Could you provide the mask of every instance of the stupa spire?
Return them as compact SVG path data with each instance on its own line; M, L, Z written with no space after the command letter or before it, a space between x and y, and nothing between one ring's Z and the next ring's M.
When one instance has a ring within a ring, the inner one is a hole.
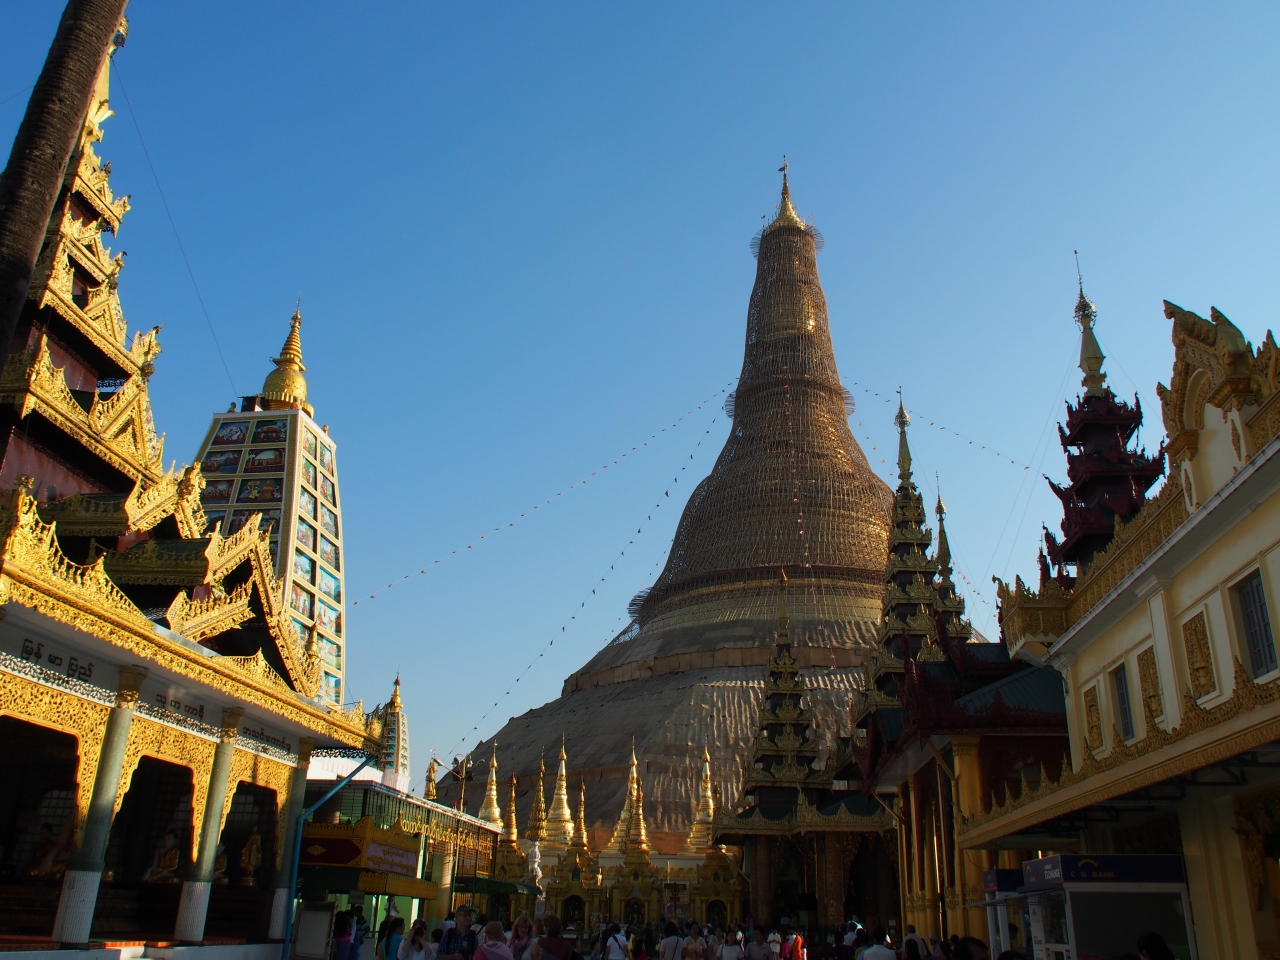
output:
M313 408L307 401L307 383L303 373L306 369L302 361L300 330L302 321L300 303L291 319L290 330L278 357L271 360L276 368L266 376L261 393L266 409L287 409L297 406L304 410L309 416L313 414Z
M498 765L496 757L496 740L492 745L492 750L487 779L485 797L484 801L477 815L479 819L498 827L503 827L502 813L498 801L497 776Z
M935 511L938 522L938 539L935 557L937 580L935 587L935 610L943 618L945 633L951 642L965 642L972 638L972 626L964 620L965 604L963 597L958 593L952 577L953 572L951 551L945 525L946 507L940 495L940 482Z
M526 827L526 838L533 842L540 842L545 839L546 819L544 802L545 792L544 780L545 776L545 758L540 758L538 769L537 782L533 799L531 804Z
M912 476L912 461L907 436L907 428L910 424L910 417L903 404L901 389L899 389L899 406L894 420L899 432L898 473L899 480L904 483L910 483Z
M1081 342L1079 367L1084 375L1081 383L1085 388L1085 396L1102 396L1105 390L1106 375L1102 368L1105 357L1093 329L1097 317L1096 308L1083 291L1082 278L1078 271L1078 297L1074 311L1074 317L1081 330Z
M587 851L587 834L585 820L586 792L585 779L580 779L580 785L573 838L570 844L570 848Z
M699 855L704 853L710 848L714 833L715 803L711 769L711 760L708 747L704 742L702 771L698 803L691 829L685 844L684 852L691 855Z
M567 759L563 735L559 755L551 808L547 816L545 841L548 849L566 848L573 839L574 826L567 794Z
M643 783L637 779L636 793L630 813L630 821L628 825L628 834L624 846L624 852L629 853L648 854L649 844L647 833L647 828L644 816Z
M634 739L632 743L626 797L607 848L611 852L620 852L625 848L629 834L632 817L632 812L635 805L639 787L638 765L635 750Z
M507 808L504 815L504 828L501 843L506 847L518 850L518 842L519 838L517 820L517 778L513 773L509 779L509 792Z

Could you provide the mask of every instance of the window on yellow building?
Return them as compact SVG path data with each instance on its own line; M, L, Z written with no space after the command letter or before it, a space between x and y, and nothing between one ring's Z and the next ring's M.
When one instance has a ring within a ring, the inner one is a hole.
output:
M1126 664L1122 663L1111 672L1116 705L1116 718L1119 731L1123 740L1127 741L1132 740L1135 734L1127 680Z
M1255 678L1275 670L1277 666L1277 658L1261 576L1255 571L1237 585L1236 592L1253 674Z

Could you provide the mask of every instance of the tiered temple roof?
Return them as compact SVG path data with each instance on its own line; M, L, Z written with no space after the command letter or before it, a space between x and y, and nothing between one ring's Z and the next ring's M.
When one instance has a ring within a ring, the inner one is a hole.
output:
M107 244L129 209L128 198L113 194L109 167L94 150L109 115L106 66L57 200L18 329L0 373L0 489L7 490L3 524L11 537L21 530L47 543L48 564L86 570L84 576L100 582L104 600L95 605L147 630L166 629L223 656L224 665L242 670L249 679L314 700L323 690L322 654L313 631L299 630L289 613L274 551L272 511L247 502L233 531L212 523L203 505L207 484L198 467L163 469L163 440L155 431L147 384L160 351L158 328L129 338L118 292L124 254L113 255ZM7 559L6 572L17 573L19 564Z
M946 511L939 494L935 509L938 522L938 548L933 558L925 555L932 536L924 526L924 503L911 478L911 459L907 434L909 419L901 405L895 421L899 429L899 482L894 501L894 529L891 536L880 650L869 661L869 688L855 696L851 711L855 730L849 757L857 769L841 771L839 775L859 779L867 790L874 790L882 772L909 748L939 734L969 733L989 730L1061 733L1065 719L1063 693L1054 671L1011 659L1004 644L977 641L964 615L965 605L952 580L951 551L945 525Z
M1085 390L1074 406L1068 402L1066 426L1059 425L1060 442L1067 455L1067 487L1049 481L1049 485L1063 505L1064 517L1061 523L1062 540L1045 530L1048 558L1062 576L1069 565L1082 573L1094 555L1111 541L1117 525L1135 516L1145 503L1147 491L1164 472L1164 449L1151 458L1142 450L1130 450L1129 443L1142 421L1142 409L1136 396L1133 406L1118 400L1107 385L1102 366L1105 358L1093 330L1097 312L1081 286L1074 314L1081 329L1080 367Z

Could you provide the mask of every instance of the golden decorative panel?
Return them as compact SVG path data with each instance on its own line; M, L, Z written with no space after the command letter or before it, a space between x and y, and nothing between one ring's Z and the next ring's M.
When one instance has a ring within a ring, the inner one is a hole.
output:
M1140 685L1144 707L1144 714L1148 724L1164 715L1164 711L1154 648L1148 647L1139 654L1137 660Z
M193 775L192 807L195 829L192 835L192 860L198 855L198 837L203 820L216 745L214 741L200 737L188 731L156 722L140 715L135 715L130 727L120 781L114 804L114 812L118 813L135 771L143 755L190 768Z
M185 591L179 592L167 611L166 618L172 630L194 641L199 641L234 628L254 616L249 603L253 585L251 581L242 584L229 594L219 591L206 599L198 601L191 600Z
M1214 673L1205 613L1201 611L1182 624L1182 630L1190 680L1191 695L1197 700L1213 692L1217 687Z
M1085 736L1088 746L1093 750L1099 750L1103 744L1103 737L1099 703L1098 690L1096 685L1085 690L1083 695L1086 724Z
M71 734L77 738L79 757L76 791L77 808L76 841L81 839L98 767L110 707L78 697L71 693L41 684L27 678L5 673L0 684L0 714Z

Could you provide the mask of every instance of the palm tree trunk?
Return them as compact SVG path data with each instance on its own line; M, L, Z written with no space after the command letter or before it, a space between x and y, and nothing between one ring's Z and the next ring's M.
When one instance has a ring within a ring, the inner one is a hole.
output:
M108 47L121 21L127 0L69 0L15 139L8 163L0 177L0 357L6 355L28 293L32 274L72 151L77 143Z

